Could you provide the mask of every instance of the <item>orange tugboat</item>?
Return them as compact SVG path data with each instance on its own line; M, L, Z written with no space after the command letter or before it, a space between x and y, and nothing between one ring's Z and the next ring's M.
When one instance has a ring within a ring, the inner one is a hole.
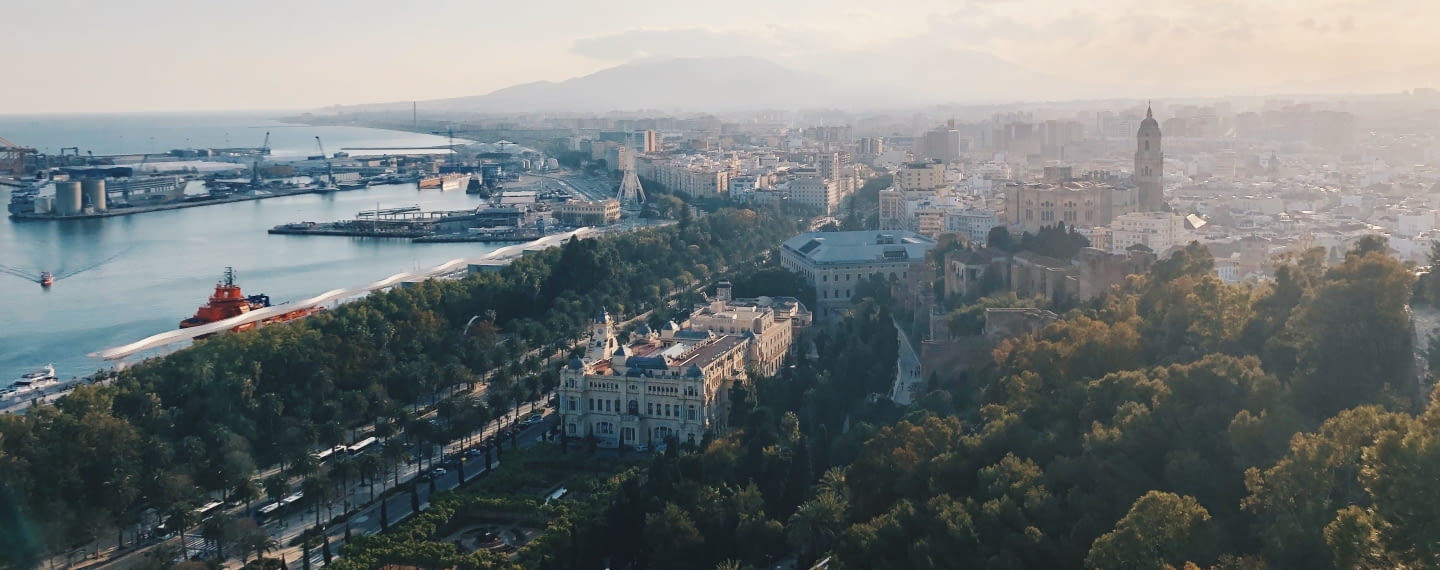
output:
M195 315L179 323L179 328L183 329L220 321L271 306L269 296L262 294L246 296L235 282L235 274L232 267L227 267L221 281L216 284L214 292L206 304L200 307ZM300 318L322 311L323 307L315 307L293 310L272 316L259 321L241 324L230 330L234 331L250 330L260 325L288 321Z
M39 282L44 288L48 288L54 284L54 278L51 272L47 271L41 272Z

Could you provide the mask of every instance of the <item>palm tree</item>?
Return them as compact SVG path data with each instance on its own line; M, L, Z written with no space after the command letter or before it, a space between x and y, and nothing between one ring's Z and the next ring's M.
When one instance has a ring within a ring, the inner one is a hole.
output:
M790 518L787 526L789 542L802 553L802 561L808 557L817 557L828 549L844 527L845 515L848 505L844 498L832 492L822 491L819 495L803 504Z
M235 487L231 494L231 499L240 501L244 503L246 512L249 512L252 501L261 497L261 488L252 478L246 477Z
M377 477L381 472L385 462L378 454L370 453L361 456L358 461L362 480L367 481L370 493L370 500L373 501L375 496L375 488L377 481Z
M316 474L305 479L302 483L302 489L305 498L313 503L315 511L316 522L316 526L320 527L320 510L321 506L328 503L331 496L331 489L329 482L324 474Z
M384 462L391 466L394 474L394 485L399 485L399 465L408 458L409 454L404 443L400 440L392 439L385 442L381 449L381 456Z
M282 474L278 474L270 477L265 480L263 485L265 493L268 499L272 501L278 501L290 494L290 486L288 477Z
M349 484L359 476L361 469L359 462L353 457L345 455L340 457L336 460L331 472L338 480L343 498L344 512L349 512Z

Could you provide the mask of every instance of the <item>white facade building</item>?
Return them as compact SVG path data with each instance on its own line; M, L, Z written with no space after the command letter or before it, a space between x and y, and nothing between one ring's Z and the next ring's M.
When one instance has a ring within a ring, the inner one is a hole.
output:
M1111 253L1124 253L1128 247L1138 244L1142 244L1161 256L1172 247L1184 246L1189 238L1184 217L1166 212L1136 212L1119 216L1111 224L1111 238L1110 249Z

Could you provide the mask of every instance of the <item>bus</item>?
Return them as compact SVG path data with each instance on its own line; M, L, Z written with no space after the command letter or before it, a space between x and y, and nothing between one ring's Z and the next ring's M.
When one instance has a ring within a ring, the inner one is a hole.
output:
M283 498L276 502L270 503L263 506L258 509L256 514L259 521L263 523L270 517L280 514L285 510L303 499L303 490Z
M349 454L353 456L363 453L370 447L378 443L378 439L372 436L361 440L348 447Z
M348 447L344 445L335 445L337 446L320 451L311 453L317 463L323 463L335 454L348 450Z
M196 516L196 520L204 520L216 512L223 505L222 501L215 500L206 503L197 508L193 511Z

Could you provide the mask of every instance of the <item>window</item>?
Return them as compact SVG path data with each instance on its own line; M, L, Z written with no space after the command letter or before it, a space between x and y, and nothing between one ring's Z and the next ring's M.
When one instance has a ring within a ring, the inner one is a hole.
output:
M638 401L634 400L629 400L627 412L631 415L639 415Z
M696 406L692 405L688 407L688 420L695 421L697 418L697 410Z
M609 422L600 422L596 424L596 432L602 434L614 434L614 425Z
M568 400L568 410L572 411L576 411L578 407L578 399L574 397L570 397Z
M567 434L573 435L577 433L577 426L572 423L567 425Z
M596 411L596 401L594 398L590 398L589 401L589 411Z
M647 403L647 415L651 416L655 415L654 407L654 403Z

